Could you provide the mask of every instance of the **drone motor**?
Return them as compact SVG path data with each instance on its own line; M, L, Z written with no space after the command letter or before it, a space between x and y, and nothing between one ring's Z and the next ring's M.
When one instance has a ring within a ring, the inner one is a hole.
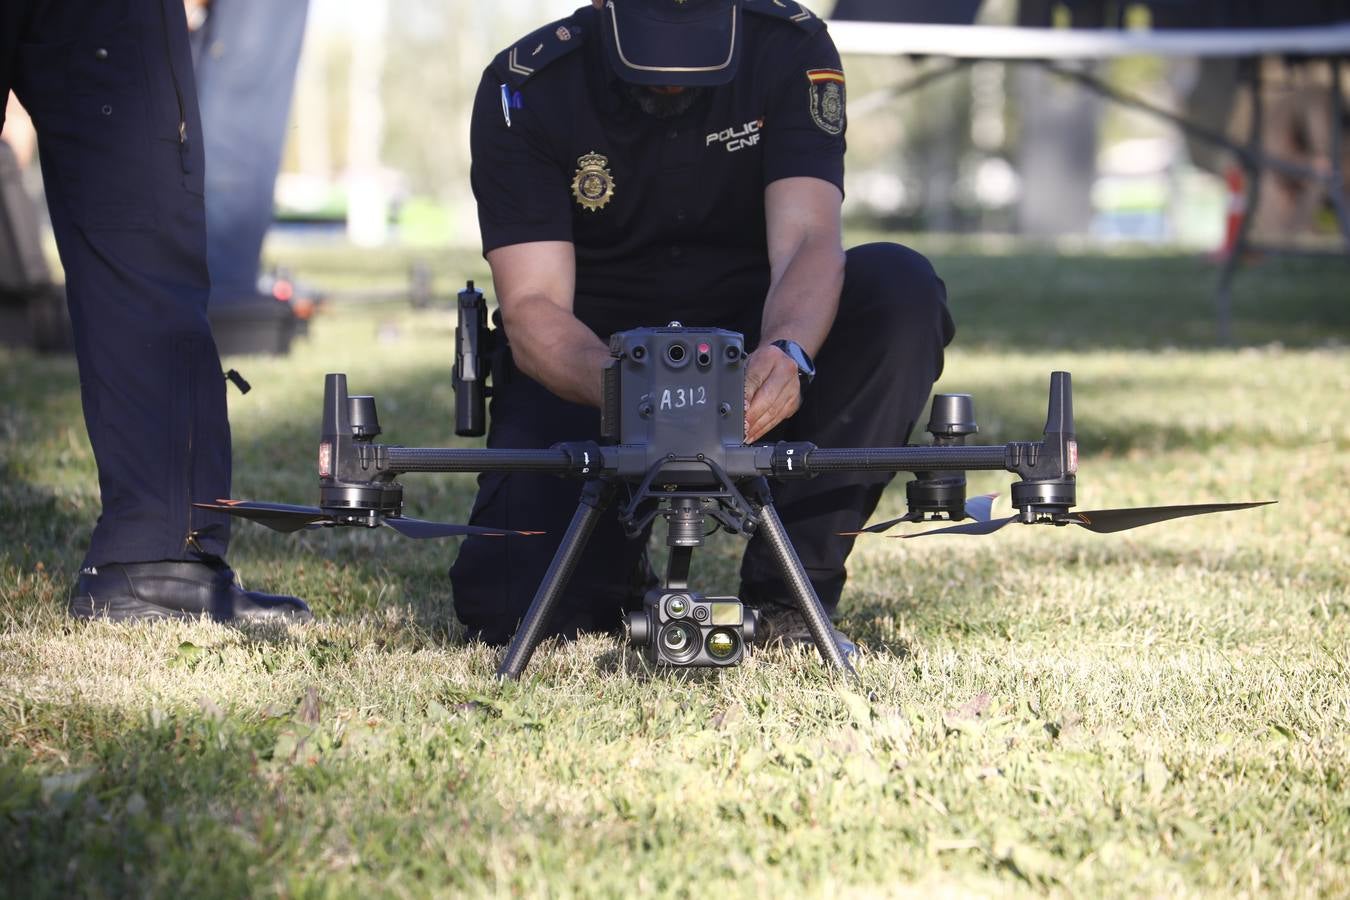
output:
M910 521L920 521L941 519L960 520L967 517L966 504L966 474L960 471L934 472L915 472L916 478L906 484L906 497ZM936 394L933 398L930 417L926 429L932 436L934 446L964 446L967 436L978 432L974 411L973 398L968 394Z
M403 486L394 480L355 481L333 479L320 484L320 506L333 517L351 524L363 524L374 527L380 524L381 517L397 517L401 515L403 502ZM353 446L370 446L382 432L374 396L367 395L349 395L347 399L348 419ZM324 465L323 457L327 445L321 445L320 469Z

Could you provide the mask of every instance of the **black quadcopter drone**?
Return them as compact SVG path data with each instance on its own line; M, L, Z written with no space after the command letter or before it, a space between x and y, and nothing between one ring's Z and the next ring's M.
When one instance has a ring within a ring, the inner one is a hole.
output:
M968 394L935 394L928 425L933 445L886 448L821 448L807 442L744 444L744 337L731 331L672 325L619 332L610 339L611 360L603 373L602 442L564 442L547 449L431 449L375 443L381 432L373 396L349 396L345 374L327 374L318 458L320 501L317 508L224 499L196 506L225 512L285 532L317 527L386 525L411 538L480 535L530 537L534 532L428 522L403 516L401 473L537 472L581 479L579 506L498 670L498 677L518 680L545 632L545 627L600 517L619 500L621 486L629 489L618 514L629 535L640 535L659 515L667 520L670 551L664 584L648 592L642 609L625 617L629 639L654 664L672 666L728 666L738 664L755 633L756 613L733 597L710 597L689 589L688 578L693 550L705 541L708 520L732 534L762 533L827 665L853 676L852 664L832 637L829 619L772 503L767 479L808 478L824 472L910 472L907 515L864 528L860 533L880 533L902 523L974 520L918 534L990 534L1011 523L1072 525L1107 534L1175 518L1261 506L1274 501L1075 511L1078 460L1069 372L1052 373L1043 439L986 446L965 444L978 431ZM470 285L461 295L455 376L458 434L483 434L483 350L489 338L483 296ZM966 500L966 470L1005 470L1020 477L1011 488L1012 517L991 519L992 494Z

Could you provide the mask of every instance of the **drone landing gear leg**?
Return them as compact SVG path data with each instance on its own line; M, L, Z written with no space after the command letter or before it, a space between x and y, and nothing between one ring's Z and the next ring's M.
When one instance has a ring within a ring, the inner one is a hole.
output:
M767 541L779 566L781 575L804 617L818 649L827 664L856 680L856 673L834 639L829 617L817 595L776 511L765 479L759 478L750 485L746 495L759 522L759 530Z
M616 485L605 479L592 479L585 483L578 507L557 551L497 671L498 679L518 680L540 642L550 615L566 587L597 523L614 498Z

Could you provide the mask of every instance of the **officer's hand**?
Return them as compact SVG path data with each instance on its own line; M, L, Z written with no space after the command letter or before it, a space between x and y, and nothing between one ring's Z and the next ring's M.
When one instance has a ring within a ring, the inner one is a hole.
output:
M798 369L795 363L777 347L767 344L760 347L748 357L745 388L746 422L746 440L748 444L759 440L774 427L794 414L801 405L801 389Z

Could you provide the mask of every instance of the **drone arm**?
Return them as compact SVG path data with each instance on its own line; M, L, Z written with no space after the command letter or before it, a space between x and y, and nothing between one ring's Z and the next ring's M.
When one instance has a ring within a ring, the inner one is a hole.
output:
M389 470L397 474L410 473L444 473L506 471L549 473L562 475L571 474L586 466L584 461L578 461L567 449L560 447L545 449L452 449L392 447L383 448ZM592 458L599 461L598 452Z
M773 455L771 472L776 475L792 474L795 468L809 474L843 471L887 471L1004 470L1009 467L1012 456L1011 445L878 448L811 448L792 454L787 453L792 448L779 445Z

